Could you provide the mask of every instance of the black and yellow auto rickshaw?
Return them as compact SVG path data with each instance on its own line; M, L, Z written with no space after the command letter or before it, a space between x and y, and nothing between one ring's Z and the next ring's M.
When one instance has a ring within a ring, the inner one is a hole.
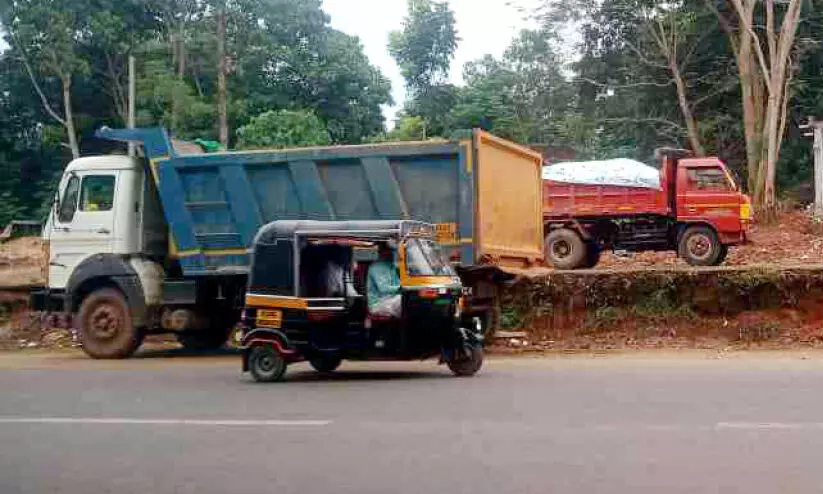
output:
M416 360L437 356L458 376L472 376L479 370L483 361L482 334L478 328L463 328L460 324L462 285L452 268L440 254L433 225L411 221L372 221L350 222L316 221L276 221L261 228L254 241L243 319L243 371L250 371L256 381L270 382L282 379L289 363L307 360L318 372L333 372L344 359L369 360Z

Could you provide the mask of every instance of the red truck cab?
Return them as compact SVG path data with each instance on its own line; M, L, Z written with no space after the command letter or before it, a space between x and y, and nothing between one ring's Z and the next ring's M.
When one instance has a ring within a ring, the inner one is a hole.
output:
M740 192L738 187L724 163L715 157L679 159L679 166L666 166L661 171L663 183L673 186L666 175L676 176L674 187L676 191L674 208L677 220L685 225L705 223L717 233L720 243L724 245L738 245L746 242L746 231L752 219L752 210L749 198ZM675 160L666 160L667 164Z
M690 264L703 266L720 264L726 259L729 247L746 242L746 231L752 219L752 210L749 198L741 193L725 164L716 157L692 158L686 151L662 149L657 154L660 164L660 189L611 185L579 184L544 180L544 224L546 260L559 269L589 268L596 265L603 249L629 251L674 250Z

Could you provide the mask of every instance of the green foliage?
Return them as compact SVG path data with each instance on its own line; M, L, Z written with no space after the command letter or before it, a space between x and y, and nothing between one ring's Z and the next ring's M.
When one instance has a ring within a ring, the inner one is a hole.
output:
M396 59L409 90L414 94L421 92L427 88L440 83L448 76L450 64L458 44L455 16L447 2L434 2L430 0L408 0L407 15L404 20L402 30L390 33L389 52Z
M391 32L388 48L389 52L396 61L406 82L407 100L404 110L405 115L411 117L421 117L424 122L423 137L447 135L452 126L451 112L458 99L458 89L452 85L445 83L459 39L456 31L454 14L447 2L433 2L429 0L408 0L407 15L404 20L402 30Z
M0 3L0 32L9 48L0 53L0 227L12 218L37 219L44 215L52 201L56 181L70 156L65 145L66 131L46 110L21 61L23 48L48 104L60 115L63 108L61 77L69 81L81 151L86 155L111 151L111 145L89 138L99 125L123 126L127 112L127 58L132 53L137 59L137 125L144 126L164 125L177 137L217 139L217 72L215 7L225 7L228 19L226 47L228 58L228 116L231 142L236 142L236 131L250 123L251 116L263 114L294 115L285 130L272 133L272 144L265 143L264 136L254 136L265 145L281 146L326 143L356 143L384 133L381 105L391 103L389 81L368 60L358 39L331 28L319 0L18 0ZM265 124L258 118L248 129Z
M387 140L394 141L418 141L426 139L426 125L423 117L411 116L403 116L397 122L395 128L387 134Z
M545 30L524 30L513 41L500 60L488 56L468 64L464 68L465 87L461 89L451 115L453 128L480 127L512 140L525 143L560 145L586 145L594 133L594 125L574 112L575 92L573 87L562 73L562 63L555 51L553 34Z
M251 119L249 123L238 130L239 142L237 146L241 149L266 148L283 148L309 146L328 145L331 141L329 134L321 120L310 111L297 111L281 110L266 112Z

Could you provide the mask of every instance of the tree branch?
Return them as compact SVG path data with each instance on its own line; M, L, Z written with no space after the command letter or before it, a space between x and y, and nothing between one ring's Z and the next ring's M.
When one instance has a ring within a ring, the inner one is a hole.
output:
M763 75L763 80L765 81L767 88L770 92L773 90L769 67L766 61L759 38L752 27L752 17L751 12L746 12L742 4L741 0L731 0L737 10L739 19L751 37L751 43L756 49L757 56ZM754 2L752 8L752 11L754 8Z
M10 37L16 46L31 82L41 101L44 108L49 115L63 126L66 126L66 120L60 117L51 106L45 94L39 84L22 46L14 33L9 28Z
M783 89L782 112L779 126L779 130L777 146L777 153L779 156L780 149L782 145L783 138L788 119L788 113L789 91L791 82L793 78L794 72L793 68L789 66L788 71L785 77L785 81Z
M639 49L630 42L625 41L626 45L633 51L640 61L650 66L659 68L668 69L668 64L663 64L656 62L650 60L641 53Z
M670 87L674 82L673 78L664 83L654 82L640 82L628 84L621 84L617 85L604 83L591 79L583 77L577 79L601 88L614 89L624 89L642 87L650 86L657 87Z
M725 31L732 47L732 49L735 55L739 54L740 48L740 43L737 37L737 35L734 29L731 25L726 17L718 10L714 1L712 0L704 0L705 6L714 13L723 30Z
M730 81L725 84L718 89L707 94L697 99L693 102L692 106L695 107L704 102L718 95L730 90L739 84L739 81L735 80Z

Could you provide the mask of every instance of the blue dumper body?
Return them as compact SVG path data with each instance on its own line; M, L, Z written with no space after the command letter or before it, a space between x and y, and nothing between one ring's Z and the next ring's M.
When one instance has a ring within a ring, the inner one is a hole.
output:
M333 220L413 219L437 224L439 240L447 253L455 262L468 266L482 262L522 267L542 259L542 216L541 155L481 131L474 131L471 139L462 140L217 153L184 155L176 153L165 129L101 129L97 132L99 138L142 143L169 229L169 256L178 261L185 277L245 273L249 262L247 250L260 227L271 221L294 219Z

